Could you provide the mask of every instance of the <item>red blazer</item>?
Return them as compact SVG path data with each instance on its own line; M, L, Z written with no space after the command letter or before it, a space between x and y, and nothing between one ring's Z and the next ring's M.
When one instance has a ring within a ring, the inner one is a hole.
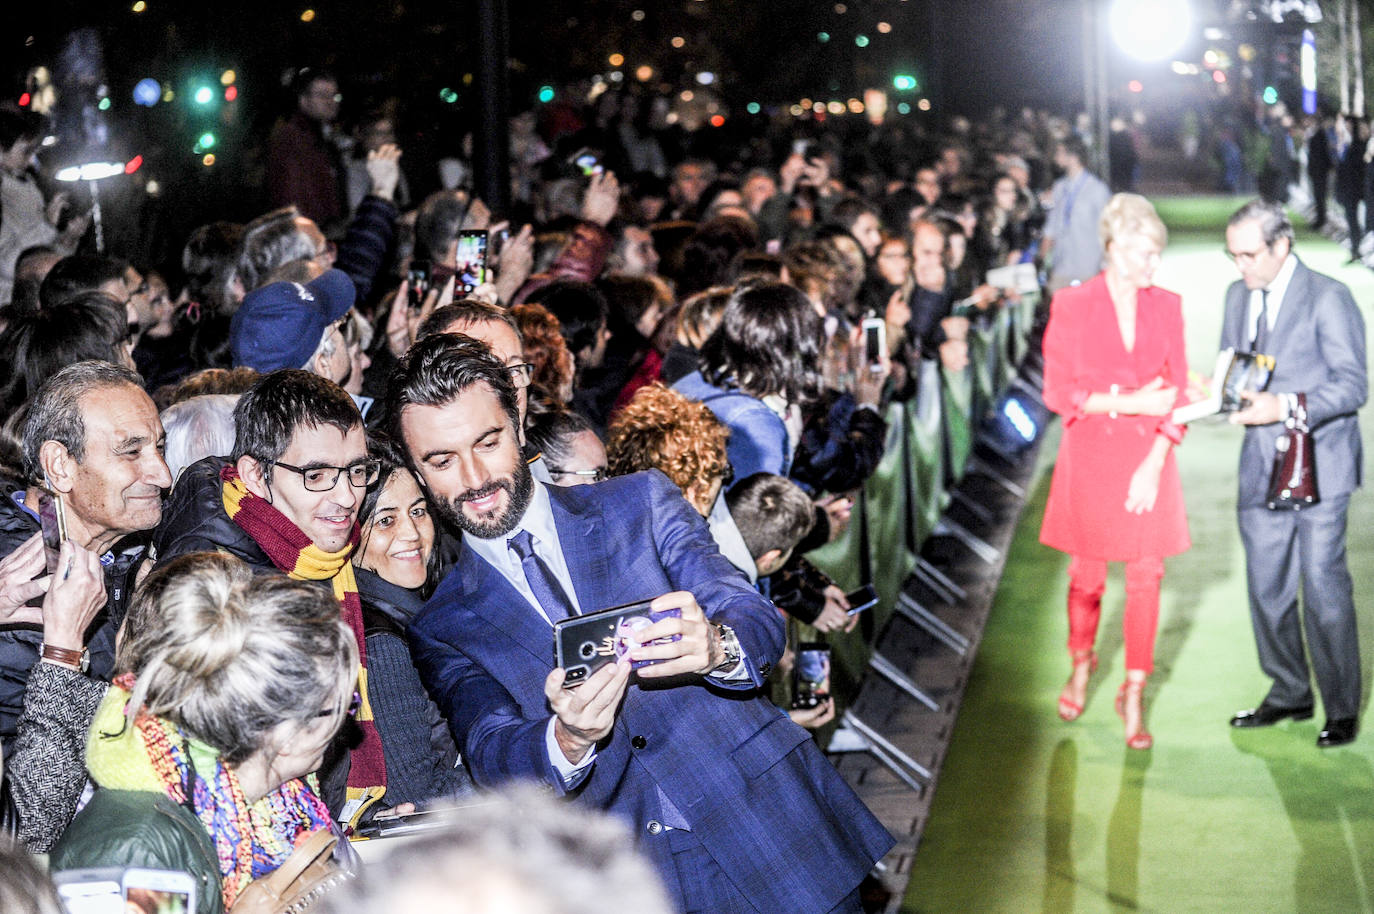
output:
M1165 462L1154 509L1141 515L1129 514L1124 507L1131 477L1160 433L1179 443L1184 430L1166 417L1084 414L1083 405L1091 393L1108 391L1115 384L1125 391L1142 387L1158 376L1178 388L1178 404L1186 402L1187 373L1180 297L1154 286L1139 291L1134 349L1126 351L1103 274L1079 286L1062 289L1052 300L1050 320L1044 336L1044 399L1047 406L1062 417L1064 428L1041 532L1042 543L1073 555L1112 561L1173 555L1186 550L1190 545L1180 481L1172 449Z

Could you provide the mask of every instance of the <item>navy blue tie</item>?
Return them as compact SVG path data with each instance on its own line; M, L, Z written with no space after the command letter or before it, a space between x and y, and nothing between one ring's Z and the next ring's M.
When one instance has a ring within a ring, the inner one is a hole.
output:
M527 582L537 601L543 608L551 623L579 614L552 571L535 552L533 538L527 530L521 530L508 540L506 545L519 557Z

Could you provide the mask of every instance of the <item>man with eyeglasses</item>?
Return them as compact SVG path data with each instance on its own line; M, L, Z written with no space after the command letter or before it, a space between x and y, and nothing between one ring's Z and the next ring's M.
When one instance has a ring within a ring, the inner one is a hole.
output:
M186 552L208 549L226 551L259 568L277 567L273 541L264 533L247 529L230 514L231 490L254 496L277 515L277 531L298 544L309 543L329 554L352 548L357 510L368 484L376 479L377 464L368 457L362 417L349 395L333 382L302 370L283 370L266 375L241 397L235 411L235 444L230 456L206 458L185 469L170 497L168 510L155 538L159 563Z
M335 144L334 123L338 116L342 99L338 83L333 75L323 70L303 69L298 74L294 84L295 109L274 126L267 143L266 169L269 200L273 207L295 204L301 213L327 229L346 214L341 177L343 172L340 154Z
M264 376L240 398L234 412L235 442L229 457L207 457L187 468L178 479L153 542L160 564L187 552L211 550L229 553L265 572L278 572L328 587L340 602L341 616L357 636L362 667L358 685L363 701L347 756L346 791L342 749L328 762L324 797L340 821L354 820L384 793L387 780L380 735L368 696L367 661L361 602L350 560L359 540L357 513L368 487L378 479L380 464L369 456L362 418L351 397L340 386L304 370L282 370Z
M1269 726L1288 718L1301 721L1314 715L1311 681L1314 673L1327 721L1316 742L1322 748L1344 745L1355 739L1362 692L1357 626L1345 544L1349 501L1361 478L1361 437L1357 414L1367 397L1365 328L1361 314L1346 285L1308 269L1293 252L1293 227L1280 205L1255 200L1232 215L1226 231L1226 248L1242 278L1228 289L1221 347L1271 354L1277 363L1266 391L1244 391L1247 406L1229 420L1246 428L1239 466L1238 522L1246 553L1251 618L1261 668L1273 683L1259 706L1233 715L1230 725L1243 728ZM1312 436L1320 502L1298 510L1270 510L1266 499L1277 446L1302 395Z

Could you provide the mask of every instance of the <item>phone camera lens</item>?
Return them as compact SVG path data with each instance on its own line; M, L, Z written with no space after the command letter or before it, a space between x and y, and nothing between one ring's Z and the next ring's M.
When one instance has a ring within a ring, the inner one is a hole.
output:
M583 642L579 649L579 656L585 660L590 660L594 658L596 654L596 646L591 642Z

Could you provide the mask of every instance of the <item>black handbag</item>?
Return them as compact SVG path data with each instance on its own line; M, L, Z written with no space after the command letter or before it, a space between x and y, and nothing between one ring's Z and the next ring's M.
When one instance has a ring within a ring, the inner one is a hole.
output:
M1285 430L1275 442L1276 449L1266 499L1267 507L1274 510L1297 510L1320 503L1313 440L1307 421L1305 393L1290 396L1288 419L1284 422Z

